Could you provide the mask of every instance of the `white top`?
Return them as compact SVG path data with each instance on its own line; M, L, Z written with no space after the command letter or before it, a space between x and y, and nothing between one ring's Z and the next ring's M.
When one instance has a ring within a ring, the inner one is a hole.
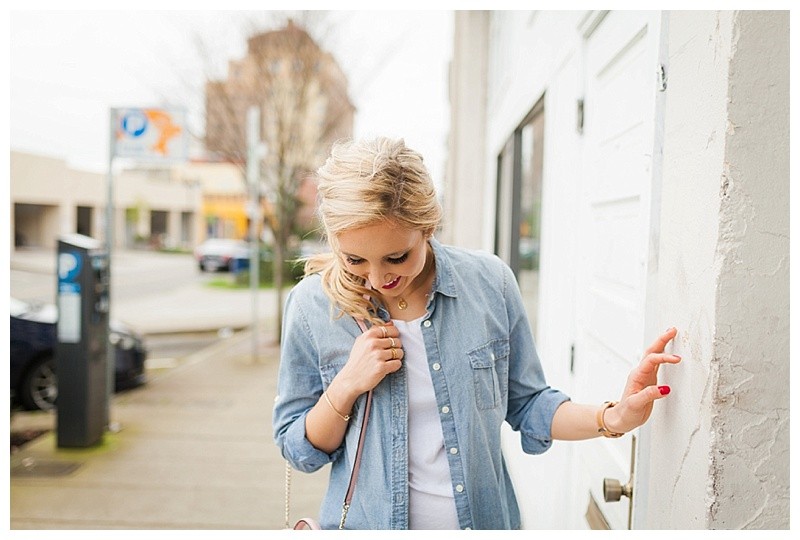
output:
M449 468L444 446L443 435L420 324L424 316L412 321L392 320L399 331L405 355L403 361L407 372L408 388L409 521L409 529L459 529Z

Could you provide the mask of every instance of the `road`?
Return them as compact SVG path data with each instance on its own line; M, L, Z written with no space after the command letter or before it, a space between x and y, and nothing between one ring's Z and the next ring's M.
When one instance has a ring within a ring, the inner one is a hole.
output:
M204 273L199 270L192 255L143 251L118 250L113 253L111 288L111 317L124 322L145 336L148 348L148 369L156 373L179 364L182 358L229 335L232 329L248 326L252 321L252 293L248 290L220 290L208 286L208 281L233 279L229 273ZM49 250L19 250L11 255L10 286L11 296L22 300L43 303L56 303L55 251ZM268 318L274 314L273 293L264 290L260 294L259 318L264 320L263 331L268 327Z
M124 302L144 296L156 296L168 292L178 286L194 280L207 281L220 275L200 273L191 254L166 253L145 251L116 251L113 255L111 290L111 302ZM55 303L56 279L55 274L56 256L54 251L46 250L26 250L11 255L12 262L10 274L11 295L22 300Z

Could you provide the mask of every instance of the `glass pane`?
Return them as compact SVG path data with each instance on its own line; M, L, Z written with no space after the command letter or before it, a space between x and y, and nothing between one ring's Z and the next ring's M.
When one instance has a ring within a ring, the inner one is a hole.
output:
M506 144L498 160L498 175L495 230L495 252L501 259L510 264L512 222L513 184L513 164L514 160L513 149L513 136Z
M540 256L542 180L543 169L542 165L543 155L544 113L539 113L523 126L521 133L521 169L519 239L518 249L519 257L519 267L517 275L524 303L535 334L537 326L539 266Z

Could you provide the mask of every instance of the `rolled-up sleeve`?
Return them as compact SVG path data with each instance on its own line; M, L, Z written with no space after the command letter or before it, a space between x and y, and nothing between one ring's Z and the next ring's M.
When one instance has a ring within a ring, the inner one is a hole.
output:
M520 432L523 452L530 454L541 454L552 446L551 427L556 409L564 402L570 399L567 395L547 385L543 369L534 344L531 328L526 314L517 282L511 269L505 266L504 273L504 295L510 330L509 387L506 420L513 429Z
M315 448L306 438L305 419L308 413L316 404L323 391L323 385L319 370L319 355L314 342L314 337L303 310L301 301L298 297L301 287L297 286L288 294L284 310L281 345L281 357L278 378L278 390L273 409L273 437L283 456L295 469L305 472L314 472L329 463L336 460L343 451L342 447L329 454Z

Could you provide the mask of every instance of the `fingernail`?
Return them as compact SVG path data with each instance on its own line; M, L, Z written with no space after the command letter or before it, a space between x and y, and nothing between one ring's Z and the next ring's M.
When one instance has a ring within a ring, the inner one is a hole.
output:
M671 355L675 358L679 360L683 359L682 358L681 356L677 355Z
M665 333L667 333L671 332L674 328L675 327L670 327L666 329Z
M659 386L658 388L660 392L661 395L665 395L669 394L671 390L669 386Z

